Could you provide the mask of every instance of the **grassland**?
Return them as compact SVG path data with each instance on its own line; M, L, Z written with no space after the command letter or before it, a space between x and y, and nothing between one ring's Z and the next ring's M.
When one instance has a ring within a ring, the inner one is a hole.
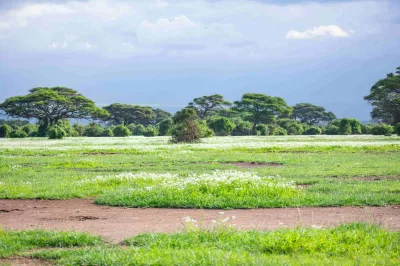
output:
M224 137L207 139L198 144L183 145L169 144L167 138L160 137L154 138L133 137L127 138L70 138L66 140L56 141L40 139L8 140L0 139L0 198L9 199L60 199L96 197L96 203L115 206L140 207L217 208L246 208L302 206L379 206L391 204L400 204L400 137L352 136L294 136L292 137ZM246 169L233 164L237 162L255 162L266 163L262 167Z

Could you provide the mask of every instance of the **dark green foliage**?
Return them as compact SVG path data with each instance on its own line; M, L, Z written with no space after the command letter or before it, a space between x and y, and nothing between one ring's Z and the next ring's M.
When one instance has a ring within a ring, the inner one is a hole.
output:
M171 134L173 127L173 123L172 119L166 119L158 124L159 136L167 136L171 135Z
M193 102L189 103L188 107L193 108L195 109L197 114L200 119L206 119L211 116L222 110L225 106L229 106L232 104L229 102L224 100L223 96L219 94L215 94L213 95L200 97L193 100Z
M268 126L264 124L260 124L256 126L256 131L257 135L266 136L269 134L268 127Z
M131 136L132 134L130 130L126 126L122 125L119 125L113 128L113 133L115 137L124 137Z
M24 126L25 125L29 124L29 121L25 120L10 120L0 119L0 125L6 124L7 125L8 125L14 129L17 129Z
M24 125L21 129L26 133L27 133L28 136L33 137L37 136L38 132L38 130L39 126L35 124L28 124Z
M339 127L335 125L331 124L329 125L325 128L325 132L323 132L327 135L338 135L339 133Z
M306 123L309 125L313 125L323 121L328 122L333 120L337 117L331 112L327 112L326 113L325 108L311 104L307 103L300 103L293 106L292 118L297 119L299 119L302 123Z
M143 133L144 136L147 137L153 137L158 136L159 133L157 128L153 126L150 125L149 127L148 125Z
M58 125L53 125L48 132L48 135L49 139L62 139L67 136L67 135L64 129Z
M131 132L133 136L143 136L146 129L146 127L141 124L130 124L127 126Z
M174 129L172 133L172 142L175 143L184 142L191 143L200 141L202 134L199 123L198 116L194 108L185 108L175 114L173 119L174 123Z
M372 105L373 109L371 113L372 118L387 123L394 125L400 122L400 67L398 67L396 72L388 74L386 78L380 80L372 86L369 94L363 98Z
M282 98L278 97L274 97L262 94L252 93L247 93L242 96L241 101L235 101L233 109L239 112L246 112L252 114L248 117L253 123L252 130L254 131L257 124L262 123L268 124L274 121L276 117L286 112L289 112L291 109Z
M198 123L200 131L200 137L203 138L208 138L213 136L214 135L214 131L208 127L206 121L204 120L200 121Z
M17 130L13 130L9 135L10 138L25 138L29 136L24 132L24 131L20 129L15 129Z
M371 129L371 134L374 135L380 135L391 136L394 132L394 130L392 126L387 124L376 124L378 125L374 125Z
M348 118L344 118L340 120L339 130L339 134L342 135L361 134L362 134L361 125L361 123L356 119Z
M83 135L89 137L99 137L103 136L103 132L104 130L102 126L93 122L86 126Z
M302 124L298 121L292 119L288 119L287 118L283 119L278 119L277 122L278 125L286 130L288 135L299 135L303 134L304 130L304 128Z
M11 133L13 129L8 125L6 124L2 124L4 125L0 125L0 138L6 138L10 137L10 133Z
M157 108L158 109L153 109L153 110L155 114L155 119L153 123L151 124L158 124L165 120L170 119L172 118L172 114L164 110Z
M129 124L139 124L148 125L153 123L156 119L156 115L154 111L151 107L135 105L115 103L108 106L104 107L105 111L106 109L110 115L110 116L106 119L114 124L122 124L127 127Z
M253 135L252 124L251 122L246 121L242 121L232 130L231 135L234 136L242 136Z
M114 135L113 130L110 128L104 128L102 133L101 136L104 137L113 137Z
M396 134L400 136L400 123L398 123L395 127L394 129Z
M86 127L82 124L74 124L73 126L74 130L78 133L79 136L84 136L85 128Z
M226 136L230 135L231 131L234 129L235 125L230 119L223 117L212 118L208 123L208 126L214 131L217 136Z
M302 134L307 135L320 135L322 132L321 128L320 128L316 126L312 126L308 128L304 131L304 133Z

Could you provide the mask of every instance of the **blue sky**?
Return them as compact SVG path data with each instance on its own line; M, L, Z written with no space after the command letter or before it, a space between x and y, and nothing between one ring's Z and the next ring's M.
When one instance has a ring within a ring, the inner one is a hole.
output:
M39 86L66 86L76 89L99 104L121 103L148 104L173 111L183 107L195 97L217 93L232 101L239 99L244 92L256 92L282 97L291 105L302 102L308 102L320 105L342 117L353 117L368 121L370 108L363 98L375 82L400 65L400 1L332 1L214 0L185 1L181 0L128 1L114 0L64 1L26 0L22 1L5 1L0 6L0 102L10 96L27 94L28 89Z

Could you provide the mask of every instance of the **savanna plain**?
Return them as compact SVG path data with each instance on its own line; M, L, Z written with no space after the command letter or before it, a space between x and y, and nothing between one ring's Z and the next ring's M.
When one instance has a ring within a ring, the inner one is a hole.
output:
M12 230L3 225L2 220L18 212L0 207L0 262L13 265L18 261L40 264L75 265L396 265L400 264L400 236L398 225L389 226L392 214L399 214L400 196L400 136L292 136L212 137L193 144L171 144L168 137L86 138L67 138L63 140L47 140L39 138L15 139L0 139L0 203L10 205L18 200L52 200L59 202L80 198L91 201L95 204L110 208L125 207L131 210L142 208L217 210L214 219L204 220L182 215L182 228L176 232L168 233L154 231L137 234L117 243L99 235L91 234L79 229L79 224L87 221L76 220L77 230L70 231L50 230L39 227L33 230ZM261 230L257 228L243 230L234 224L241 218L227 215L229 211L237 209L294 208L300 213L307 208L347 207L374 208L388 206L387 220L345 223L333 226L322 224L303 225L299 219L296 227L283 227L272 230Z

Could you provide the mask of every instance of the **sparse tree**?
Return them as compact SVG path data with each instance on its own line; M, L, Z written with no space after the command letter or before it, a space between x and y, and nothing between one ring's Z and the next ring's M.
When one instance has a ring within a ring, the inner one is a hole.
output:
M115 103L103 108L108 111L110 115L107 120L116 124L122 124L126 126L130 124L139 124L148 125L152 123L156 119L156 115L151 107L135 105Z
M319 123L323 121L324 122L329 122L337 118L336 117L332 112L326 112L325 108L308 103L300 103L293 106L292 118L300 120L300 122L305 123L309 125L314 125Z
M222 109L227 106L231 106L232 104L224 99L222 95L218 94L208 96L204 96L197 98L194 99L193 102L189 103L188 107L193 108L196 110L197 114L200 119L206 119L211 116L213 115Z

